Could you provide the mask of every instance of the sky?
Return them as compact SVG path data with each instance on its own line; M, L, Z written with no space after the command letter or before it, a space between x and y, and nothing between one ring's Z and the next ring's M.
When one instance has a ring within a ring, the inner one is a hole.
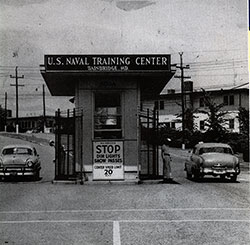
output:
M183 51L183 61L185 65L189 65L191 69L185 70L185 75L190 76L195 88L216 89L239 86L248 82L248 39L247 0L147 0L132 0L128 1L113 0L0 0L0 105L4 106L5 91L8 95L8 109L12 109L15 116L15 87L10 85L16 82L10 75L15 75L15 67L18 66L18 76L24 75L24 79L19 79L19 84L26 85L19 88L19 116L42 115L42 85L44 81L40 74L39 65L44 63L44 54L171 54L172 64L180 63L179 53ZM73 104L69 102L69 97L52 97L46 87L46 113L52 116L57 108L64 110L73 108ZM164 89L163 94L169 89L180 90L180 79L174 77ZM180 74L177 69L176 75Z

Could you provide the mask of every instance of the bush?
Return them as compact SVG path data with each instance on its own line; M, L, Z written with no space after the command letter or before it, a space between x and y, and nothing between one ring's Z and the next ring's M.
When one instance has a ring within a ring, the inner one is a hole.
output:
M158 144L161 145L166 144L167 142L167 138L170 138L171 140L170 146L175 147L181 147L182 141L182 132L172 128L162 127L163 128L159 128L158 135Z
M243 152L243 159L245 162L249 162L249 147L247 150L246 148Z
M181 148L182 147L183 139L183 132L175 129L164 127L159 129L159 135L158 144L162 145L163 144L167 142L166 139L170 137L171 141L170 146L173 147ZM184 135L186 148L193 148L194 146L195 145L204 139L204 134L199 131L192 132L188 130L185 130Z
M213 131L208 131L204 133L197 131L192 132L190 131L185 131L185 142L186 148L192 148L197 144L200 142L217 142L229 144L232 148L234 152L243 153L243 157L244 161L249 161L249 137L244 134L235 133L231 133L227 132L220 135L214 135ZM175 129L164 127L163 127L159 129L158 141L157 139L157 141L159 145L161 145L167 142L166 139L170 137L171 141L170 146L173 147L181 148L183 141L183 136L182 131L179 131Z

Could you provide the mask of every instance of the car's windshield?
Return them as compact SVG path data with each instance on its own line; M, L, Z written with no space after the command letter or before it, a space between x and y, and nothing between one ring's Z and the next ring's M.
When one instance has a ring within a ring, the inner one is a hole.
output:
M21 154L32 155L32 150L30 148L18 147L14 147L10 148L7 148L3 149L2 154L5 155Z
M199 151L200 156L201 155L205 153L220 153L233 154L233 153L231 149L232 148L227 147L203 147L205 148L201 148Z

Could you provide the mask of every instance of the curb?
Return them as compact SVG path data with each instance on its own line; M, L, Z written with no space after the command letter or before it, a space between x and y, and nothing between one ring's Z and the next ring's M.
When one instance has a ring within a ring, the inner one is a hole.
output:
M1 131L0 136L14 138L23 140L37 144L43 144L41 143L48 145L49 141L49 140L43 138L39 138L33 135L29 136L30 135L26 135L11 133L2 132Z

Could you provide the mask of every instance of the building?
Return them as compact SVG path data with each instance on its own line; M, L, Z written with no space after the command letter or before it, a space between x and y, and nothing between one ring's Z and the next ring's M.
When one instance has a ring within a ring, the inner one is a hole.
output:
M35 132L39 132L44 131L44 119L46 123L45 132L49 133L54 131L55 120L55 116L47 116L46 115L45 120L43 116L28 116L26 117L19 117L18 119L19 127L19 131L22 132L28 132L26 131ZM7 131L10 132L15 132L16 118L10 117L8 117L7 120Z
M210 95L212 99L216 104L220 104L225 103L221 110L229 112L225 116L226 122L224 126L228 131L235 132L239 132L239 122L237 117L239 111L239 107L243 107L249 109L249 88L236 88L234 89L220 89L206 90ZM142 108L148 108L152 109L155 108L159 110L159 123L178 130L182 130L181 110L182 112L181 103L181 93L177 93L172 89L167 91L167 94L162 94L155 98L150 100L144 100L142 104ZM203 132L206 131L205 122L207 115L203 113L200 113L197 111L207 109L205 104L203 95L202 90L195 90L192 92L186 92L189 97L186 97L186 105L189 101L195 112L194 115L194 123L197 129Z
M0 104L0 131L4 131L5 129L6 124L7 120L7 118L12 116L12 111L8 109L8 110L3 109Z
M56 135L55 139L56 155L55 181L75 179L79 177L83 181L118 181L138 181L142 175L159 175L157 163L158 149L152 142L146 142L147 138L143 133L147 126L152 134L156 120L155 115L143 114L140 107L142 101L158 96L167 83L176 72L171 70L171 55L156 55L45 55L44 65L41 69L41 73L52 95L59 96L74 96L75 110L65 113L58 111L56 118ZM145 119L147 124L143 125Z

